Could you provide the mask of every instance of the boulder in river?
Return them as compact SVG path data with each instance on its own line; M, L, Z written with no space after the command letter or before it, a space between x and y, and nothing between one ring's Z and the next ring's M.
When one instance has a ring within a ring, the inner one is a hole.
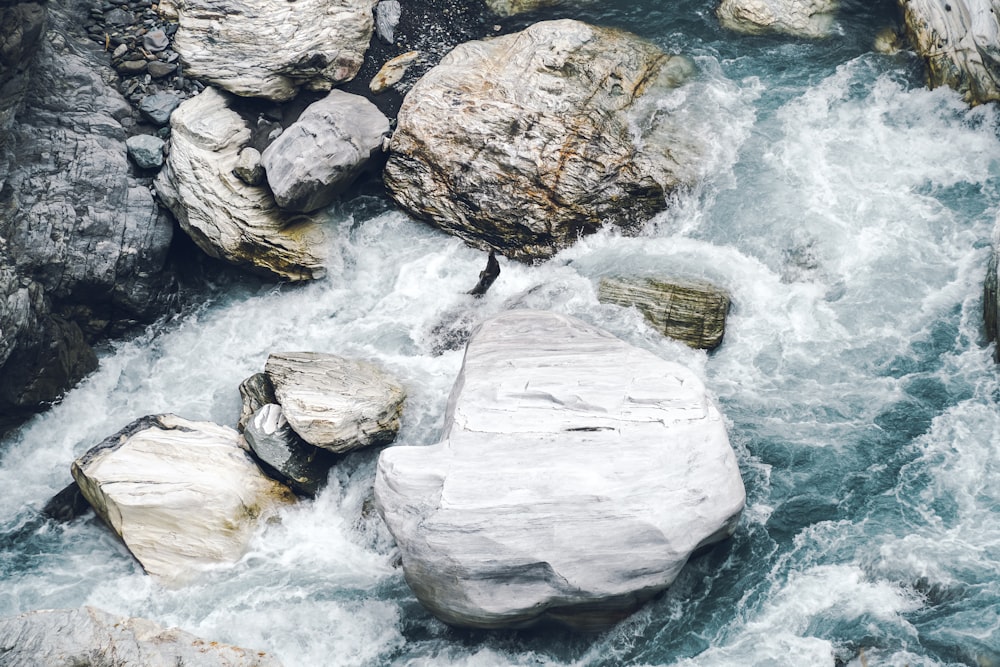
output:
M164 167L156 179L156 189L165 205L174 213L182 228L202 250L212 256L275 278L295 281L320 278L324 273L326 235L321 222L308 216L280 211L266 188L250 186L234 174L241 150L251 141L251 131L242 118L229 107L229 97L212 88L206 88L203 92L179 105L171 115L171 149Z
M689 144L656 130L657 102L682 104L684 94L676 89L694 70L689 58L668 55L654 45L628 33L569 20L539 22L519 33L458 45L411 88L400 109L384 177L390 196L412 215L428 221L478 247L493 248L510 257L525 260L546 258L608 222L629 229L667 206L666 194L684 184L684 162L697 159Z
M165 628L150 620L118 616L90 606L77 609L38 610L0 619L0 656L5 667L69 666L84 665L99 667L161 667L185 665L201 667L281 667L277 659L266 653L203 639L177 628Z
M526 627L549 619L582 629L598 629L618 621L671 583L694 551L732 534L745 504L744 487L722 416L698 378L688 369L630 345L575 318L549 312L511 310L483 323L470 341L447 410L444 441L432 446L386 448L379 457L375 485L376 504L401 550L405 578L421 603L448 624L481 628Z
M315 352L271 353L266 363L265 371L272 384L285 418L299 436L312 445L337 453L343 453L368 446L389 443L394 439L399 428L405 392L401 384L382 370L368 362Z
M975 105L1000 100L1000 5L992 0L899 0L903 10L906 33L918 54L925 60L927 67L927 80L930 87L948 86L960 92L967 103Z
M730 299L727 293L717 287L703 282L687 280L676 280L604 278L599 282L598 297L601 302L637 308L651 325L666 336L679 340L694 348L712 350L720 345L724 335L726 318L730 305Z
M278 205L283 209L304 212L314 211L330 204L350 186L366 170L372 167L374 158L381 155L383 142L390 131L389 121L373 103L363 97L334 89L324 98L312 104L263 151L261 159L269 186Z
M328 451L306 443L290 426L284 416L280 405L272 403L263 406L255 412L244 431L244 437L254 456L267 474L290 487L297 493L313 498L326 482L335 457Z
M193 422L168 414L141 418L86 452L72 464L72 473L83 494L99 516L113 529L147 572L169 585L183 584L198 572L201 567L238 561L261 523L276 514L281 505L295 500L288 488L264 475L242 447L236 430L206 422Z
M376 0L300 0L277 3L266 0L164 0L160 5L167 16L176 16L179 26L174 38L173 47L184 62L186 75L206 81L240 96L287 100L295 96L300 89L327 90L354 77L361 66L373 32L373 10Z
M722 0L716 11L722 25L728 29L750 34L773 33L782 33L800 37L815 38L824 37L830 34L839 5L839 0Z

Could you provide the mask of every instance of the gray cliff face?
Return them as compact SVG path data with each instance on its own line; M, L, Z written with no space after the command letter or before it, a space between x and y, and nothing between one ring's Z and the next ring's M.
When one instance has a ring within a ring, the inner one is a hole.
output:
M96 365L88 344L103 336L119 334L138 323L150 321L166 310L173 298L173 280L164 270L173 226L156 205L149 187L131 174L121 120L132 113L127 103L109 83L112 74L84 39L73 36L66 27L82 23L70 8L49 4L49 29L40 37L33 64L21 63L18 68L31 72L31 84L0 148L0 293L7 301L0 309L0 326L6 343L0 347L0 414L31 412L39 403L50 401Z
M43 4L26 2L7 6L0 6L0 149L6 143L7 133L22 102L30 79L30 74L37 48L46 23L47 11Z

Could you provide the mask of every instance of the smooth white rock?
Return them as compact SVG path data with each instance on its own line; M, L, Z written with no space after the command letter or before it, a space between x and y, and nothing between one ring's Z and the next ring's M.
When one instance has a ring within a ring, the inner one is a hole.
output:
M116 532L146 571L167 585L181 585L196 575L199 569L239 560L261 522L275 515L280 506L295 499L288 488L265 476L241 447L239 434L234 429L206 422L192 422L170 414L142 418L88 451L74 462L71 470L82 492L97 514Z
M176 628L166 628L148 619L118 616L90 606L77 609L40 610L0 619L0 662L6 667L55 667L59 666L144 667L280 667L280 663L267 653L206 640Z
M390 132L390 121L373 103L363 97L334 89L324 98L308 106L294 123L287 128L264 150L261 159L269 186L278 205L284 209L305 212L315 211L331 203L351 185L361 173L370 168L376 155L380 155L383 142Z
M723 420L698 378L688 369L630 345L575 318L548 312L511 310L483 323L470 342L448 406L444 440L433 446L389 447L380 454L375 483L375 502L401 549L405 577L420 601L448 624L485 628L522 627L553 618L578 628L595 629L616 621L671 583L694 550L732 534L745 504L744 488Z
M284 352L270 354L265 366L265 372L271 382L285 418L297 434L309 444L337 453L342 453L372 445L390 443L398 432L405 392L401 384L382 370L367 362L314 352Z
M338 83L352 79L361 66L373 32L373 10L376 0L302 0L274 2L270 0L175 0L160 5L165 16L176 16L179 26L172 45L184 63L186 76L204 80L238 95L288 101L301 89L329 90Z
M722 0L716 11L722 25L729 29L750 34L771 33L783 33L802 37L815 38L824 37L830 34L839 4L839 0Z
M171 147L167 160L155 183L160 198L176 217L182 229L209 255L276 278L295 281L319 278L325 274L326 233L320 221L305 215L280 211L266 188L250 186L234 174L241 150L250 142L251 132L241 117L229 108L227 95L207 87L203 92L179 105L171 115Z

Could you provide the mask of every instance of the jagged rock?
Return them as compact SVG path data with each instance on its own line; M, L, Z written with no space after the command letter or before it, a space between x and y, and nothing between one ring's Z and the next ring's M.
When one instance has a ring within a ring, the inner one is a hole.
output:
M175 0L160 5L166 16L175 15L179 23L173 46L185 64L185 74L208 82L238 95L286 101L295 96L299 89L327 90L354 77L362 63L373 32L373 10L376 0L302 0L278 4L265 0Z
M394 41L394 31L400 20L401 16L401 5L399 0L382 0L375 6L375 28L377 36L387 44L392 44Z
M41 511L42 515L58 522L69 522L81 516L90 511L91 507L82 494L78 485L74 480L47 502ZM2 643L0 643L0 654L2 654Z
M135 135L127 139L126 143L128 154L140 169L157 169L162 166L164 159L163 155L164 141L157 137L149 135Z
M269 354L265 368L285 417L297 434L312 445L338 453L342 453L368 446L392 442L398 430L405 392L399 383L377 367L364 361L348 359L334 355L311 352L286 352Z
M297 281L323 277L326 237L320 221L303 215L285 213L279 210L266 189L247 185L233 174L239 153L250 141L251 131L240 116L228 107L228 97L212 88L207 88L202 93L185 101L171 114L171 151L155 182L157 191L165 205L173 212L181 227L206 254L276 278Z
M637 308L654 328L668 337L677 339L692 347L711 350L719 346L723 339L730 300L726 292L709 284L695 281L664 281L651 278L640 279L603 278L599 283L598 297L601 302Z
M997 249L996 240L990 255L984 284L984 322L987 341L996 344L994 351L994 360L1000 362L1000 318L1000 280L998 276L998 267L1000 263Z
M163 78L172 74L177 70L177 65L163 62L157 60L148 62L147 66L147 70L152 78L155 79Z
M240 435L233 429L206 422L193 422L169 414L141 418L92 448L74 462L71 471L82 492L97 514L113 529L147 572L169 585L183 584L206 565L235 562L241 557L258 526L275 514L280 506L295 499L287 487L265 476L240 445Z
M0 150L7 141L7 133L22 102L30 81L35 54L45 27L47 15L44 3L23 2L23 3L0 6Z
M419 57L420 52L416 51L409 51L387 61L371 80L369 84L369 90L374 94L380 94L397 83L402 79L410 65Z
M929 87L948 86L960 92L966 102L973 105L1000 100L1000 5L991 0L898 0L904 12L906 33L918 54L923 57L927 65L927 79Z
M202 667L280 667L280 663L267 653L206 640L176 628L166 629L151 620L118 616L90 606L77 609L40 610L0 619L0 654L6 667L21 667L86 665L97 667L172 667L183 665Z
M264 181L264 169L261 162L261 153L255 148L249 146L242 149L238 154L236 164L233 171L236 176L245 183L252 186L258 186Z
M750 34L781 33L810 38L826 37L830 33L839 4L839 0L722 0L716 11L722 25L729 29Z
M491 250L488 256L486 268L480 272L478 281L476 285L468 294L478 297L484 296L489 289L499 276L500 272L500 267L494 251Z
M274 393L274 388L266 373L256 373L240 383L239 390L242 400L241 413L238 425L238 431L243 432L247 424L256 412L265 405L278 403Z
M572 317L540 311L509 311L483 323L470 342L447 409L444 440L433 446L387 448L379 455L374 499L401 551L405 578L418 598L430 611L449 624L482 628L523 627L553 619L581 629L597 629L614 623L672 583L692 552L733 533L746 498L735 455L728 441L723 418L692 371L634 347Z
M307 443L298 436L285 419L281 406L273 403L263 406L255 412L244 431L245 439L263 470L273 478L287 485L296 492L309 497L314 497L327 480L334 458L330 452Z
M156 125L161 126L165 125L169 122L171 113L179 106L182 100L179 96L173 93L165 92L161 92L143 97L139 104L139 111L149 120Z
M407 211L479 247L491 247L508 256L524 260L545 258L608 222L627 228L666 207L666 194L682 183L682 161L697 159L668 132L659 131L649 99L675 96L680 105L683 92L671 90L692 74L691 60L666 54L653 45L627 33L568 20L539 22L520 33L459 45L415 84L403 102L384 175L389 194Z
M324 98L308 106L294 123L262 152L262 161L268 183L278 205L287 210L306 212L314 211L330 204L352 184L360 174L371 167L374 156L380 155L383 142L390 130L389 121L374 104L362 97L334 89Z

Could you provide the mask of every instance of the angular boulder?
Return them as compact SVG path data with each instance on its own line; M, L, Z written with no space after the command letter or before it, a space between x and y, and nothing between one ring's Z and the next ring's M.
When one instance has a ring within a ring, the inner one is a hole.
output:
M240 96L287 100L295 96L300 89L329 90L337 84L352 79L361 66L373 32L373 10L376 0L299 0L295 2L275 3L268 0L172 0L161 3L161 10L168 16L175 16L179 26L172 46L184 62L186 75L206 81Z
M272 353L266 362L265 371L272 384L285 418L299 436L309 444L337 453L343 453L364 447L392 442L399 429L405 391L397 381L371 363L315 352Z
M199 568L239 560L260 523L275 515L280 506L295 499L287 487L265 476L240 445L240 437L234 429L206 422L192 422L170 414L141 418L92 448L72 464L72 474L86 499L149 573L168 585L182 584L195 575Z
M173 212L183 230L209 255L274 278L294 281L314 279L324 276L326 234L320 222L311 217L280 211L266 188L249 186L234 174L241 150L251 140L251 131L240 116L230 108L227 95L207 87L203 92L179 105L171 115L171 152L155 182L157 191L165 205Z
M265 373L256 373L240 383L239 390L242 399L241 412L237 428L240 432L244 431L246 426L258 410L265 405L277 403L272 384Z
M898 0L903 10L906 33L918 54L925 60L927 81L931 88L946 85L960 92L966 102L973 105L1000 100L1000 6L991 0Z
M280 663L267 653L206 640L176 628L165 628L148 619L117 616L93 607L86 606L78 609L40 610L0 619L0 656L5 667L21 667L87 665L106 667L174 667L180 665L203 667L280 667Z
M361 96L335 90L326 97L308 106L296 121L265 149L261 159L269 186L278 205L283 209L304 212L314 211L330 204L352 184L360 174L371 167L375 156L381 155L383 142L390 130L389 121L374 104Z
M749 34L780 33L809 38L821 38L830 34L839 5L839 0L722 0L716 11L722 25L728 29Z
M690 59L665 54L657 47L628 33L569 20L540 22L519 33L459 45L412 87L400 110L384 175L389 194L407 211L479 247L492 248L514 259L529 260L547 257L607 223L628 228L666 207L666 194L682 183L681 166L673 155L685 153L660 144L654 113L639 121L645 101L683 94L673 89L693 72Z
M726 292L710 284L694 281L667 281L650 278L634 279L604 278L599 282L598 297L601 302L628 307L636 307L653 327L668 337L679 340L693 348L712 350L720 345L724 335L726 318L730 305L730 298Z
M297 493L313 498L326 482L335 457L329 452L309 444L302 440L289 425L282 412L280 405L271 403L263 406L256 411L244 430L244 437L254 456L267 474L290 487Z
M580 629L599 629L617 621L672 583L693 551L731 535L742 512L746 494L721 415L692 371L624 342L575 318L548 312L511 310L483 323L470 342L448 406L443 442L426 447L389 447L380 454L375 481L375 502L401 550L405 577L420 602L448 624L481 628L523 627L552 619Z

